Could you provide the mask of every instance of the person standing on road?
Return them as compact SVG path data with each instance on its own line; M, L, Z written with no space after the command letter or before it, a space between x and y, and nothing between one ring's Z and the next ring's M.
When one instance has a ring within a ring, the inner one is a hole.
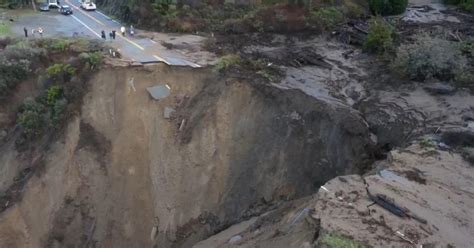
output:
M116 35L116 30L112 30L112 37L115 41Z
M112 40L113 38L113 33L111 32L109 32L109 40Z
M120 30L122 34L122 36L125 36L126 29L123 25L120 29Z
M24 29L24 34L27 39L28 36L28 31L25 26L24 28L23 31Z
M130 25L130 35L133 36L134 36L134 32L135 33L133 25Z
M104 29L103 31L102 29L101 34L102 39L106 40L106 35Z
M43 35L43 29L44 28L40 27L38 28L38 32L41 38Z

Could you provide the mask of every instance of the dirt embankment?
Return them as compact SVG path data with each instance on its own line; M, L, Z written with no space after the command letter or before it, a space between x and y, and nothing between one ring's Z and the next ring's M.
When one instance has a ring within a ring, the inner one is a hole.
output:
M413 144L409 148L391 151L389 159L378 162L379 172L363 176L355 175L337 177L321 187L317 193L309 197L290 202L247 223L236 225L208 239L198 243L195 247L260 247L318 247L319 241L329 233L337 233L370 247L473 247L474 222L474 197L472 183L472 166L459 155L433 148L428 148ZM403 209L407 215L401 217L388 210L370 200L367 191L373 195L382 196Z
M213 233L271 208L283 200L293 199L310 194L328 180L338 175L357 172L370 160L371 143L367 126L358 113L347 107L331 105L294 90L283 90L262 85L214 77L207 69L172 68L161 65L144 68L105 68L91 80L91 90L85 97L81 115L70 122L63 138L53 144L44 158L44 170L31 178L24 189L22 200L9 208L0 215L0 247L67 247L72 246L123 247L188 247ZM153 100L146 90L147 86L169 85L171 95L159 101ZM0 154L1 160L9 157L15 161L21 159L11 155L13 150ZM163 113L174 109L169 118Z

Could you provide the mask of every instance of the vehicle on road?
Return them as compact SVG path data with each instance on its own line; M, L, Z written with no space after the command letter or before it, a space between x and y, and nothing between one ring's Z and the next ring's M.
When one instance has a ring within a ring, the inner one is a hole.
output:
M42 11L49 11L50 9L48 4L47 3L43 3L45 4L40 5L39 10Z
M96 4L94 3L90 0L82 0L81 4L81 8L85 9L83 10L91 11L96 10Z
M69 15L73 14L73 11L71 7L67 5L62 5L59 9L58 11L62 14L65 15Z
M61 5L60 5L58 0L47 0L47 5L48 3L49 8L60 8Z

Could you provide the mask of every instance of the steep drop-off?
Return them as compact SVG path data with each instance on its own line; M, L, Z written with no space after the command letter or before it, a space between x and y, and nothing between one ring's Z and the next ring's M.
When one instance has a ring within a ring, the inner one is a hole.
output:
M29 180L24 190L22 200L0 214L0 247L82 247L89 245L101 247L188 247L214 233L242 220L261 213L281 202L314 193L318 187L335 176L357 172L370 160L371 143L367 125L356 111L315 99L296 90L282 90L269 86L232 79L217 78L207 69L176 68L160 65L143 68L104 68L90 81L90 91L85 97L81 116L71 120L62 138L55 142L44 156L43 163L44 169ZM149 96L146 87L165 84L171 88L171 95L157 102ZM0 154L0 161L12 161L13 149ZM168 119L163 116L166 107L177 110Z

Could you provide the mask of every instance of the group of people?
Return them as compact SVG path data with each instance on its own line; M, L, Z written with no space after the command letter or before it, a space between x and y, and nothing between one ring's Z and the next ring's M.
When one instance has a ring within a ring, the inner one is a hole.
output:
M42 27L38 27L37 29L32 29L31 33L33 37L34 37L37 32L41 38L42 37L44 31ZM111 40L115 40L116 36L116 32L117 31L113 30L109 33L109 39ZM135 32L134 28L131 24L129 31L130 36L134 36ZM120 29L120 31L125 38L126 35L126 29L123 25ZM106 34L104 30L102 30L101 33L101 38L105 40L106 40ZM24 29L24 36L27 38L29 34L28 35L28 30L25 26ZM77 32L73 33L76 34L77 34Z
M32 29L31 33L33 37L35 37L35 33L38 33L41 38L43 35L43 31L44 31L42 27L38 27L38 29ZM28 36L28 30L25 26L24 28L24 34L27 39Z
M116 36L116 30L112 30L109 34L109 39L111 40L115 40ZM126 31L127 31L125 27L123 25L120 29L121 34L125 37L126 35ZM134 36L135 32L134 28L131 24L129 31L130 36ZM105 40L106 40L106 33L103 29L101 32L101 38Z

